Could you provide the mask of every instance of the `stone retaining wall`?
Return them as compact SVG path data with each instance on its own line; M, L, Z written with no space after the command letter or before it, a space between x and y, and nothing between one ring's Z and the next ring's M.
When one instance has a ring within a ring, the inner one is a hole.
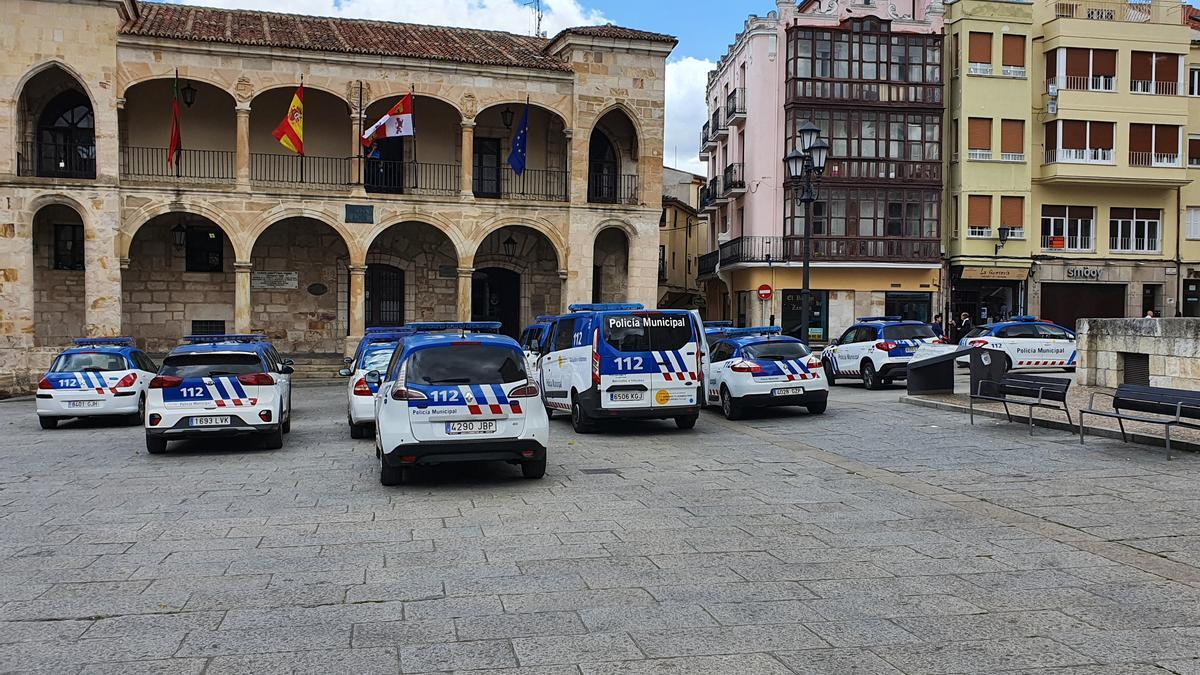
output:
M1174 388L1200 390L1200 318L1170 318L1166 319L1081 319L1078 323L1077 345L1079 362L1077 380L1080 384L1113 388L1127 381L1126 362L1130 355L1148 355L1149 385Z

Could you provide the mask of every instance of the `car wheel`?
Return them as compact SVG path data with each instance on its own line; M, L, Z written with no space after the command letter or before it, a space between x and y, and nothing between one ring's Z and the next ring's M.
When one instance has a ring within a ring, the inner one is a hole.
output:
M47 430L52 430L56 428L58 423L58 419L51 417L39 417L39 423L41 428Z
M521 468L524 479L542 479L546 470L546 459L526 461L521 463Z
M737 403L731 395L728 389L723 386L720 391L720 399L722 412L725 417L730 420L740 419L742 416L742 406Z
M1006 354L1004 358L1005 371L1003 372L1007 373L1013 369L1013 365L1010 357Z
M157 437L146 435L146 445L147 451L151 454L160 454L165 453L168 441L164 438Z
M805 406L809 414L823 414L827 408L827 401L822 401L820 402L812 403Z
M262 442L265 449L273 450L283 448L283 438L282 425L276 427L272 430L264 434Z
M674 418L674 420L678 428L682 430L689 430L694 428L698 420L698 415L689 415L685 416L678 416Z
M287 408L287 413L282 425L282 433L286 434L290 433L291 425L291 418L292 404L291 395L289 391L288 405Z
M140 425L144 423L145 413L145 394L139 396L137 412L129 415L127 422L131 425Z
M368 434L368 430L364 427L353 423L349 423L350 435L351 439L359 439L366 438Z
M577 433L584 434L591 433L594 429L594 422L582 408L577 396L572 398L571 411L571 420L573 429Z
M877 390L881 387L881 383L872 362L868 361L864 361L861 369L863 385L868 390Z
M829 386L833 386L836 382L836 377L832 366L832 362L827 359L822 361L822 363L826 378Z

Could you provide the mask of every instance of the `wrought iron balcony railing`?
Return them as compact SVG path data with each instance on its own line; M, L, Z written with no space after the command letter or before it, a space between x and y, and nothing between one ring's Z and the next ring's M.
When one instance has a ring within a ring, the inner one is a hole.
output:
M180 181L198 183L224 183L234 181L236 176L236 153L231 150L182 149L177 162L168 165L168 147L157 147L124 146L120 150L120 175L123 180L165 181Z

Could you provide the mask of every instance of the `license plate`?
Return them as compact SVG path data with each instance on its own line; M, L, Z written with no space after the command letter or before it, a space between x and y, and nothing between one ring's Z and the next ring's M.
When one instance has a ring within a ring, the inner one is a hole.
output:
M100 406L100 401L85 400L83 401L67 401L67 408L95 408Z
M616 402L620 402L643 401L643 392L639 391L628 391L626 392L610 392L610 401Z
M789 388L779 388L772 390L772 396L790 396L803 394L805 390L803 387L791 387Z
M200 417L194 417L190 418L190 426L194 427L211 426L226 426L230 424L230 416L202 416Z
M446 422L446 433L451 435L466 434L494 433L497 429L497 422L494 420L481 420L479 421L464 421Z

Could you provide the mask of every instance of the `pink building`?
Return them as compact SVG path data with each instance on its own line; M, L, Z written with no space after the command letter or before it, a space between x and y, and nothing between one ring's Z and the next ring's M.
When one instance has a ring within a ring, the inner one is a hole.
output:
M798 5L782 0L765 17L750 16L716 69L710 72L707 93L709 119L702 131L701 159L707 161L709 182L703 202L715 248L700 260L700 275L707 280L709 318L729 318L743 324L777 323L793 333L799 323L804 210L796 207L781 158L796 146L795 131L808 119L816 123L832 149L812 214L812 340L822 342L840 334L857 316L891 314L928 320L940 305L941 136L943 111L942 4L937 0L816 0ZM770 300L761 300L756 291L765 284L773 288Z

